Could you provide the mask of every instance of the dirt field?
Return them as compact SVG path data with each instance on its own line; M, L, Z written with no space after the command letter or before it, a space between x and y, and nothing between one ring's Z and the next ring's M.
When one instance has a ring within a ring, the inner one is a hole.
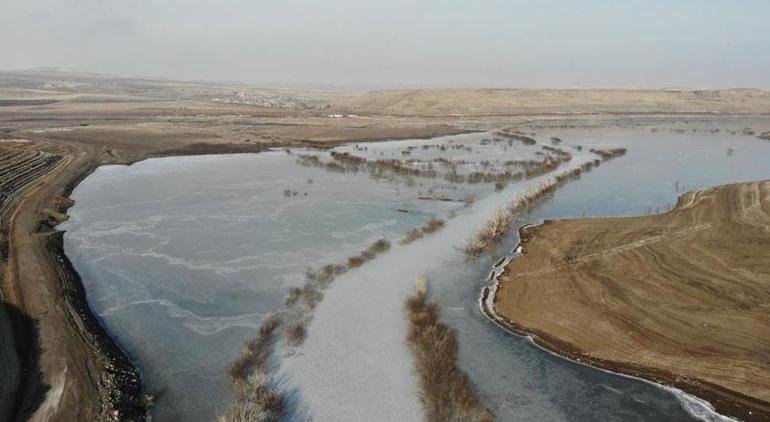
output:
M501 279L495 299L496 312L517 332L532 334L538 343L575 359L680 387L712 402L721 411L748 420L767 420L770 416L770 235L770 180L694 191L681 196L675 210L655 216L551 221L522 231L523 256L512 260Z

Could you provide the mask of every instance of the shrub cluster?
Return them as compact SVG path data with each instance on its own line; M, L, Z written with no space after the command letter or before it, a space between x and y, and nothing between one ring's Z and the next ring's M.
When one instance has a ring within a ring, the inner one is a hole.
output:
M455 333L440 321L438 305L434 302L427 302L423 289L406 300L405 308L409 322L407 342L415 358L415 370L419 378L421 399L426 411L425 420L429 422L461 421L476 422L490 422L495 420L491 411L483 405L466 376L458 367L458 344Z
M246 351L228 367L228 372L235 389L235 397L227 412L218 418L220 422L273 421L279 421L283 419L286 409L286 397L274 389L270 384L270 370L268 363L275 339L275 335L282 322L280 316L274 315L265 319L259 329L257 338L246 344Z

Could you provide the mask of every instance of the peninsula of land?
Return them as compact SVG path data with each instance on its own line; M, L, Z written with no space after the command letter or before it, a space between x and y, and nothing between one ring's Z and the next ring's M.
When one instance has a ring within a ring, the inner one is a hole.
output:
M770 180L696 190L681 196L674 210L652 216L548 221L521 229L522 256L513 259L500 278L493 305L501 323L516 333L531 335L537 343L556 352L582 362L680 388L710 402L719 412L748 420L768 420L770 414L770 242Z

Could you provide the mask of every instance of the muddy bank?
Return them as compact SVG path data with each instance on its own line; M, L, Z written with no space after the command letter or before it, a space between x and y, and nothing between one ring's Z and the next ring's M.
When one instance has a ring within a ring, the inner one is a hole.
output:
M748 227L767 217L760 213L745 213L752 205L766 201L767 182L723 187L691 193L682 197L674 211L651 217L547 221L543 225L523 227L520 232L522 256L513 259L501 275L499 285L484 289L481 306L485 314L511 332L529 337L540 346L577 362L671 386L706 400L720 413L748 420L767 420L770 416L770 404L760 397L765 390L761 368L746 376L745 368L763 363L751 358L752 354L761 355L764 348L762 323L753 319L752 306L736 304L748 293L735 293L736 286L755 286L762 281L733 280L735 275L714 276L715 267L703 254L713 246L721 251L742 251L740 257L730 252L720 254L739 274L746 275L745 267L762 277L762 251L739 243L762 245L761 235L747 233L745 228L725 227L738 220ZM665 283L642 286L643 298L636 298L636 268L647 282L654 282L662 259L666 264L666 279L674 279L675 290ZM642 314L621 306L642 302L638 306L654 315ZM747 353L739 354L722 350L737 344ZM648 267L645 258L649 250L656 257L655 264ZM684 315L673 315L667 304L686 310ZM698 303L678 302L680 296L697 298ZM689 231L675 230L677 222L686 222ZM670 253L669 248L690 252L682 255ZM660 325L653 323L658 314L665 314ZM629 257L642 257L635 265L628 262ZM697 229L705 223L714 224L707 230ZM731 308L722 319L719 309ZM646 220L656 220L648 230ZM735 390L742 387L754 396ZM762 299L753 293L749 301ZM724 230L737 232L731 235L723 235ZM728 327L736 319L740 326ZM611 265L622 258L623 265ZM696 324L679 325L689 320ZM724 249L724 242L734 245ZM651 296L652 304L643 299ZM646 354L654 358L645 360Z

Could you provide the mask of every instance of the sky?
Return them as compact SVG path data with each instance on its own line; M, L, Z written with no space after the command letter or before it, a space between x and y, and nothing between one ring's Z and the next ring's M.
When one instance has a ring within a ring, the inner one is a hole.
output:
M434 87L770 87L770 0L524 0L315 0L0 0L0 70L55 67L91 72L190 80L233 81L264 84L365 88Z

